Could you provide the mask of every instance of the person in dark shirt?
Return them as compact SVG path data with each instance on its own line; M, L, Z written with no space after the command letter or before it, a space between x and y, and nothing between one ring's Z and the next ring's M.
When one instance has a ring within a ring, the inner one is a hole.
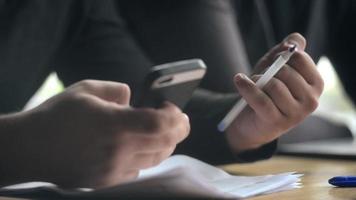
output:
M298 45L299 50L295 53L286 67L262 90L257 88L252 80L243 74L237 74L234 79L240 95L251 105L239 115L225 133L219 133L216 129L217 124L239 97L236 93L222 94L204 90L196 90L184 113L168 101L159 109L130 107L130 101L135 99L145 76L152 64L160 64L153 61L127 28L125 19L115 12L111 1L68 0L56 1L33 0L29 1L0 0L0 114L0 160L0 186L27 181L49 181L65 187L106 187L132 179L137 176L139 170L156 165L173 152L184 153L215 164L234 161L253 161L271 156L275 146L275 140L286 131L298 123L316 108L323 86L323 82L308 54L304 52L305 40L300 34L291 34L262 57L257 66L262 70L272 62L277 54L294 44ZM61 79L68 88L62 93L53 97L30 111L21 111L22 107L52 69L56 71ZM190 138L179 144L190 132ZM260 75L260 71L251 79L257 79Z
M338 74L348 94L355 103L356 101L356 82L352 75L356 73L354 66L353 56L356 52L356 48L352 43L353 37L356 33L356 24L356 2L352 0L337 1L333 0L254 0L250 1L244 0L157 0L153 5L150 1L138 0L115 1L117 11L124 20L131 34L152 61L158 63L194 57L202 58L206 62L208 69L207 73L200 86L211 91L222 93L231 93L236 91L235 84L231 81L236 73L253 74L257 72L253 70L253 64L257 63L261 56L287 35L294 32L298 32L305 36L308 42L306 50L316 62L324 55L329 58ZM318 116L312 115L282 137L278 142L296 142L339 137L350 137L351 133L347 128L329 122Z

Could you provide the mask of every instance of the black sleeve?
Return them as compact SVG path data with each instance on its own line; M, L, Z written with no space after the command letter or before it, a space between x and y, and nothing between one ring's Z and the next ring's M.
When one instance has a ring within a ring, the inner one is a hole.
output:
M235 162L250 162L270 158L276 150L277 140L262 146L260 148L251 150L238 154L233 153L226 140L225 134L217 130L217 125L219 122L225 115L231 107L235 104L239 97L234 94L221 94L200 89L194 93L192 100L188 104L185 111L189 116L191 121L191 133L188 139L179 144L175 153L180 154L187 154L213 164L223 164Z
M75 82L85 79L112 80L127 83L131 88L134 97L137 89L142 85L144 77L149 69L153 64L141 49L127 29L124 21L114 9L112 0L100 1L87 1L87 8L85 15L85 19L82 20L82 24L70 24L65 43L69 45L64 46L54 59L53 64L55 70L65 85L69 85ZM79 12L75 10L72 12Z

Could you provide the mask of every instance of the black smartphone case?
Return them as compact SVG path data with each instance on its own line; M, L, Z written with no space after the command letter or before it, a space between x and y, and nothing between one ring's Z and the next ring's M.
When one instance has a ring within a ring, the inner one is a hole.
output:
M149 90L144 90L146 91L143 95L144 97L140 99L141 102L139 103L140 107L152 107L156 108L162 104L162 102L167 101L173 103L180 108L183 109L184 107L190 99L194 91L198 86L200 82L200 79L182 83L170 86Z
M146 78L144 86L143 92L140 96L137 106L140 107L152 107L156 108L161 105L164 101L168 101L174 104L183 110L184 107L190 99L194 91L198 86L202 78L191 80L184 82L172 85L159 88L151 88L154 81L161 77L172 75L179 73L192 71L197 70L206 70L204 63L200 65L195 62L191 62L190 64L181 65L172 67L165 68L162 70L153 70ZM199 62L203 62L200 59Z

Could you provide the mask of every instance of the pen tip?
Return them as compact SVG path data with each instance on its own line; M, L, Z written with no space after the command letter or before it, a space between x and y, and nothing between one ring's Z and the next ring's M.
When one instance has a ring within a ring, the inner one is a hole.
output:
M225 124L221 122L221 123L218 124L217 128L220 132L224 132L225 128Z
M293 52L297 49L297 45L295 44L288 49L289 52Z

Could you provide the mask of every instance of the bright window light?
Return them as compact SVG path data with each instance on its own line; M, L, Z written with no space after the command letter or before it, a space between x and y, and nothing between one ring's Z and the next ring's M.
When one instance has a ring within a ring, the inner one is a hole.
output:
M350 130L356 137L356 114L355 107L350 99L347 95L344 89L338 76L330 62L326 57L322 57L317 64L318 70L321 74L324 80L325 85L323 94L320 99L320 103L318 108L314 114L320 116L329 120L333 122L346 125Z

